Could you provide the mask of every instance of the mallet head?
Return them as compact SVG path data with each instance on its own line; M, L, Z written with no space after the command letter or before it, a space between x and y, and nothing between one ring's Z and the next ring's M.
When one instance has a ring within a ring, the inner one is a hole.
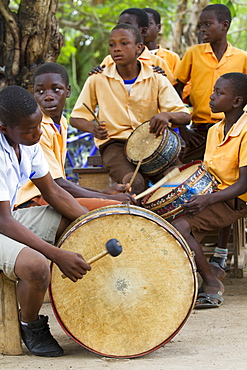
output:
M113 238L106 242L106 249L111 256L115 257L122 253L122 246L120 242L117 239Z

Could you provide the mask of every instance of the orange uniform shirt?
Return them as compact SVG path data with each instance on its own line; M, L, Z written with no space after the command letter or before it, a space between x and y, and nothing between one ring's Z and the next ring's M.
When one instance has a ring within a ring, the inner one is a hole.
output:
M41 128L43 132L41 136L40 142L39 142L43 150L46 159L49 165L49 170L51 175L54 179L59 178L65 178L65 172L64 168L66 153L67 127L67 122L64 116L61 117L60 126L61 124L61 135L59 132L53 122L51 118L43 115L41 124ZM30 180L18 190L16 205L21 204L41 194L40 193L37 187Z
M175 74L175 70L179 67L180 63L180 59L178 54L172 51L161 47L161 45L158 45L158 50L155 55L158 56L164 60L166 60L165 61L173 74L173 75Z
M212 113L209 106L210 96L212 94L214 85L217 79L223 74L231 72L236 72L247 73L247 53L228 44L227 49L222 57L220 61L218 61L209 43L191 46L186 52L175 74L175 77L185 84L191 79L191 83L190 100L193 106L192 121L196 124L215 123L224 118L223 113Z
M213 175L219 183L218 188L222 190L229 186L234 184L239 179L239 167L247 166L247 113L245 112L235 124L231 128L224 139L224 127L225 121L224 119L211 127L208 132L204 161L208 171ZM246 202L247 202L247 193L246 193L238 197Z

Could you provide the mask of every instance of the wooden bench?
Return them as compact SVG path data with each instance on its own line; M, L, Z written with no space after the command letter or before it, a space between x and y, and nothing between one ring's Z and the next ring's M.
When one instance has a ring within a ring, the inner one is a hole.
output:
M111 186L112 186L113 182L109 176L108 170L105 169L102 164L101 156L100 155L97 155L93 156L89 156L88 159L88 167L84 168L75 168L73 169L73 173L77 173L78 175L78 181L81 186L93 188L99 190L103 190Z
M16 295L16 283L7 278L1 271L0 273L0 353L7 355L18 355L22 354L22 348L21 341L20 328L18 316L18 307Z

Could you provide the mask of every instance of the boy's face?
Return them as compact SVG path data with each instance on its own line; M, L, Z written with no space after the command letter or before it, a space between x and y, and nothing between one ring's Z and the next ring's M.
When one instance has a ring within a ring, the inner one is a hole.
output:
M225 36L228 30L227 21L219 22L214 12L215 11L203 11L201 14L199 21L199 25L201 36L202 39L204 43L211 43L222 40Z
M34 88L34 96L38 103L43 113L47 116L53 118L57 118L58 121L55 123L59 123L65 104L66 98L70 97L70 85L66 86L60 74L54 73L49 73L45 74L38 75L35 79L34 84L33 90Z
M157 39L157 36L160 31L161 26L160 24L156 24L154 18L153 19L153 14L149 13L147 13L148 17L148 28L144 38L145 43L146 42L150 42Z
M110 36L109 43L110 53L112 58L117 65L121 66L125 66L136 62L137 58L141 51L142 45L141 43L136 44L135 36L130 30L122 29L119 29L112 31Z
M131 25L135 27L140 31L142 38L143 39L146 34L147 30L147 28L145 27L140 27L138 22L136 16L132 14L128 14L127 13L123 14L119 17L117 25L118 24L127 24Z
M39 108L37 108L36 112L30 116L26 117L20 117L19 124L13 128L0 124L0 130L5 136L9 144L13 146L20 144L30 146L38 143L40 139L42 133L41 128L41 124L42 114Z
M219 78L216 82L214 87L214 91L213 93L210 97L210 101L209 105L213 113L217 113L222 112L226 113L232 110L234 104L236 100L236 96L234 95L233 90L230 83L227 79L221 78Z

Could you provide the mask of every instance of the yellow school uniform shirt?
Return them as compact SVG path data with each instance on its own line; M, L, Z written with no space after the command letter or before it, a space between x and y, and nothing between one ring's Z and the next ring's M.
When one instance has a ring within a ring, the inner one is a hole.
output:
M176 112L184 112L189 113L173 87L166 77L160 74L154 72L146 64L141 62L141 70L136 80L132 86L129 94L120 75L118 74L115 63L111 63L102 73L91 75L86 81L70 117L83 118L92 121L93 117L83 104L84 103L94 111L97 105L99 106L98 119L106 122L106 126L108 130L109 138L105 140L94 139L97 146L101 145L111 139L123 139L127 140L130 134L142 123L149 120L155 115L161 111Z
M220 61L219 62L214 54L210 43L191 46L186 52L178 68L175 73L175 77L185 84L191 79L191 83L190 100L193 106L192 119L194 123L199 125L205 123L215 123L224 118L223 113L212 113L209 106L210 96L212 94L214 85L217 79L223 74L231 72L236 72L247 73L247 53L230 45L229 42L225 52Z
M60 122L61 130L61 135L59 132L53 122L51 118L43 115L41 125L42 133L40 141L40 144L43 150L46 159L49 165L49 170L51 175L54 179L61 178L65 178L65 171L64 167L66 154L67 126L67 122L65 117L63 115ZM41 194L34 184L29 180L26 184L19 189L17 197L16 204L17 205L21 204Z
M239 167L247 166L247 113L245 112L231 128L224 139L224 132L225 118L210 128L208 132L206 148L204 159L207 169L216 179L219 183L218 188L222 190L229 186L234 184L239 179ZM247 202L247 193L239 196L239 198Z
M163 69L164 73L165 72L168 79L171 83L174 86L177 82L166 61L158 56L151 53L145 45L143 52L139 55L138 60L139 60L145 63L149 66L158 66ZM114 62L110 55L107 55L101 64L102 65L108 66L109 64L113 64Z
M162 46L158 44L158 49L155 55L158 56L164 60L165 60L173 75L175 74L175 70L179 67L180 63L180 59L178 54L172 51L161 47Z

